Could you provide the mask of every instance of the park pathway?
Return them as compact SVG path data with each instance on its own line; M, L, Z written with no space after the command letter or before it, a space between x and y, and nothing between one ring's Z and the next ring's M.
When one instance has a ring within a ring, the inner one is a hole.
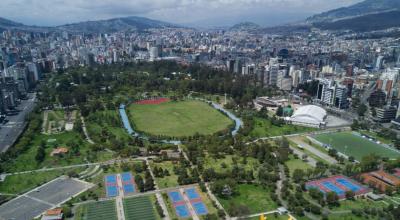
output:
M145 160L146 164L151 176L154 181L154 185L156 190L156 196L157 200L163 211L164 215L164 220L168 220L171 219L169 215L169 213L167 207L163 198L160 191L158 190L160 190L155 178L154 174L151 168L147 158Z
M95 144L94 142L90 137L88 133L85 121L83 116L81 116L82 128L83 131L87 141L91 144Z
M117 214L118 220L125 220L125 215L123 203L124 192L123 191L123 185L122 181L121 176L120 174L117 174L117 186L119 193L119 194L116 198L116 202Z
M337 160L325 153L304 142L301 137L297 137L293 138L290 138L290 140L291 140L295 143L302 147L308 151L324 160L328 163L331 164L337 164L338 162Z

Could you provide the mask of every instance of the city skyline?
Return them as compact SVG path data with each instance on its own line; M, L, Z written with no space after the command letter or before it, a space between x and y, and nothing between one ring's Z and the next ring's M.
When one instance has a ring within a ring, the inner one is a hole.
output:
M160 0L148 2L148 1L137 0L128 2L124 1L113 1L105 0L92 5L92 2L84 0L74 0L70 1L58 0L54 1L20 0L15 1L4 0L0 9L1 18L2 17L29 25L48 26L54 26L91 20L97 20L131 16L138 16L145 17L182 25L197 27L205 27L228 26L245 21L254 22L262 26L271 26L300 21L311 15L336 8L347 6L361 1L359 0L342 0L333 2L313 0L312 1L298 0L221 0L200 1L176 0L166 1Z

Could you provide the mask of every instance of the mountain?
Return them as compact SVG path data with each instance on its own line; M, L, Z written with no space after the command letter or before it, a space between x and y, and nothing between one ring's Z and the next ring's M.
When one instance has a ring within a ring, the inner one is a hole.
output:
M395 10L400 10L400 0L365 0L365 1L358 3L348 7L344 7L325 12L315 15L305 20L309 23L332 22L341 19L349 19L360 16L364 16L370 14L375 14L382 13Z
M174 28L179 26L165 22L150 19L141 17L132 16L130 17L116 18L112 19L95 21L89 21L70 24L55 27L59 30L71 32L99 33L108 33L113 32L135 30L142 31L146 29L155 28Z
M94 21L90 21L68 24L54 27L50 27L30 26L19 23L6 19L0 17L0 30L5 30L10 29L26 31L35 31L39 32L46 31L48 32L53 31L65 31L69 32L92 33L108 33L122 31L142 31L146 29L155 28L170 28L179 27L179 26L165 22L149 19L147 18L131 16L131 17L116 18L105 20Z
M362 32L382 30L394 27L400 27L400 0L367 0L348 7L344 7L321 13L313 16L306 19L306 23L318 28L326 30L350 30L358 32Z
M258 24L251 22L242 22L232 26L229 30L232 31L251 31L256 30L260 28L261 28Z

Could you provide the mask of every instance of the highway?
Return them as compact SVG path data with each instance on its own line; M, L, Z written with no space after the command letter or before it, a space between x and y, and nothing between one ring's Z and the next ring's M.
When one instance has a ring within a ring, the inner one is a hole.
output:
M6 152L10 146L12 146L24 129L27 124L25 120L26 116L33 110L35 103L36 98L36 94L28 94L29 100L21 100L21 102L17 108L20 112L16 115L11 116L7 116L6 119L9 120L6 124L0 124L0 152Z

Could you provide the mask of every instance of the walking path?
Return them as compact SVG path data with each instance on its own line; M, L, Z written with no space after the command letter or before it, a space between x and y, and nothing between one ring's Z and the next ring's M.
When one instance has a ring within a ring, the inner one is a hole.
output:
M171 219L169 215L169 213L167 207L163 198L160 192L156 192L156 197L158 202L162 209L164 214L164 218L163 219L167 220ZM146 164L151 176L154 181L154 185L156 190L159 190L159 188L152 170L148 161L146 157L145 162L146 160Z
M121 176L120 174L117 174L117 186L119 193L119 194L116 198L116 202L117 214L118 220L125 220L125 214L123 204L123 196L124 198L123 186Z
M90 137L87 130L84 118L85 117L81 116L82 128L83 131L87 141L91 144L95 144L95 143Z

